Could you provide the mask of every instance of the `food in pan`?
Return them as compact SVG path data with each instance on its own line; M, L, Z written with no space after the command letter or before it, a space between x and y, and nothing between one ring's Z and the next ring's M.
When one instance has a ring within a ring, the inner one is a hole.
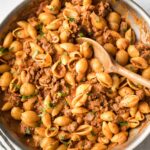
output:
M0 85L3 95L1 111L2 114L9 113L11 118L8 122L15 119L17 123L17 134L31 147L46 150L63 150L70 149L101 150L111 148L117 145L126 142L131 129L138 127L145 120L146 114L150 113L149 99L150 97L150 90L123 77L113 73L108 74L103 68L101 62L96 58L94 58L92 46L86 42L79 44L75 40L80 37L88 37L98 41L115 60L121 65L145 78L150 80L150 48L136 39L136 34L128 22L118 13L114 11L109 3L101 1L97 3L91 0L77 0L67 1L53 0L50 2L44 2L39 5L36 15L32 15L26 20L19 20L15 29L11 31L6 35L0 48L0 71L1 75L0 80Z

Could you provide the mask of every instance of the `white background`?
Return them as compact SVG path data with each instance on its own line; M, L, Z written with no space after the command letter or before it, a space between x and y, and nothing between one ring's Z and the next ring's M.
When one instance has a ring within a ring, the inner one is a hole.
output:
M15 7L24 0L0 0L0 23L1 23L3 19L8 15L6 14L9 14L11 10ZM142 7L150 14L150 0L133 0L135 1ZM138 146L135 150L150 150L150 135L142 144ZM3 150L2 146L1 148L0 146L0 150ZM3 142L1 138L0 140L2 142Z

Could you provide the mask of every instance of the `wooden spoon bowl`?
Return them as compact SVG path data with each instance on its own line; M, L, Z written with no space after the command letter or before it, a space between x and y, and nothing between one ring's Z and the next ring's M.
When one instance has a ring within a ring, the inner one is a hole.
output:
M97 42L89 38L78 38L77 41L79 43L87 42L91 44L93 48L94 52L94 54L95 58L99 59L99 60L102 64L104 68L105 72L112 73L112 72L115 73L119 74L127 78L133 82L137 83L146 87L150 89L150 80L148 80L137 74L130 71L116 63L115 60L113 60L104 48Z

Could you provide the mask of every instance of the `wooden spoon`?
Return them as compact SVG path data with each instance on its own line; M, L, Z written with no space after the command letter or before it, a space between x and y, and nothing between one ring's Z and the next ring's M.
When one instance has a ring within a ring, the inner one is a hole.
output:
M87 38L78 38L77 41L79 43L87 42L91 44L93 47L94 52L94 56L99 59L99 60L102 64L104 68L105 72L111 73L113 72L121 75L127 78L133 82L134 84L134 82L144 86L150 89L150 80L148 80L137 74L132 72L121 66L114 61L103 47L97 42L91 39Z

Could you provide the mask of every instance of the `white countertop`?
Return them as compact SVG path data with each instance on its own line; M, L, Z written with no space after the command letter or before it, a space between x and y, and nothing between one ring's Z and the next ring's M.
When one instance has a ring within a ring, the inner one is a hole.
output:
M15 7L24 0L0 0L0 23L1 23L3 19L8 15L6 14L9 14L11 10ZM150 14L150 0L133 0L136 2ZM150 150L150 136L146 138L147 139L143 141L143 143L138 146L135 150ZM6 144L6 149L0 146L0 150L8 150L7 146ZM0 144L2 141L2 143L4 142L3 139L0 138Z

